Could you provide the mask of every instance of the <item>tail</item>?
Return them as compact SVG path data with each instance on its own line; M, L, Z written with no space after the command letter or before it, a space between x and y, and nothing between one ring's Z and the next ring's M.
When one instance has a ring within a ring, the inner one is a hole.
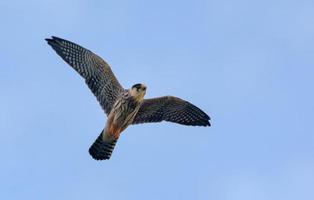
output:
M103 132L101 132L101 133L96 140L89 149L89 152L92 157L96 160L105 160L110 159L111 155L117 141L117 139L111 139L103 137Z

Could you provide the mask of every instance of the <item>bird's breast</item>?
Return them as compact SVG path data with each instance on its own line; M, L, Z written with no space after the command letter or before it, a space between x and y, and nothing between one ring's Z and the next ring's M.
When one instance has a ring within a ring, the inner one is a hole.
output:
M141 103L141 102L130 96L127 96L129 97L118 99L113 109L110 114L112 118L112 123L114 127L121 127L121 130L123 130L130 124L131 124L134 118L140 107Z

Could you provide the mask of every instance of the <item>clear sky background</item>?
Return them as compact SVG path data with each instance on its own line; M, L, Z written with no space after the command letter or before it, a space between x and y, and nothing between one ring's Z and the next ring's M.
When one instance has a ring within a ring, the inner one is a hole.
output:
M188 200L192 199L237 200L296 200L314 200L314 97L313 93L314 79L314 0L265 0L261 1L231 0L146 1L142 0L76 1L53 0L47 1L32 0L24 1L0 1L0 68L0 199L119 199ZM212 117L212 128L188 127L170 123L148 124L129 127L121 137L110 160L98 162L89 157L88 149L103 128L106 118L97 101L77 73L66 64L43 40L52 35L62 37L88 48L102 57L109 63L123 86L128 88L135 83L142 82L148 86L147 98L170 94L193 102Z

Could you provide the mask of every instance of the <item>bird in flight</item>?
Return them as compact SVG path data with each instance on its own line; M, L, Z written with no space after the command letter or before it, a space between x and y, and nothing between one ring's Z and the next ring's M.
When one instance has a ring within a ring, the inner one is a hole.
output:
M96 140L89 149L90 155L97 160L105 160L110 159L112 152L121 133L130 125L134 124L158 122L165 121L172 122L184 125L195 126L210 126L210 117L200 109L189 102L173 96L166 96L148 99L144 99L146 92L146 85L139 83L134 85L129 89L124 89L118 81L108 64L101 58L89 50L81 46L67 40L52 36L52 38L45 39L48 43L56 52L59 56L84 78L86 83L92 92L96 97L107 116L107 121L105 126Z

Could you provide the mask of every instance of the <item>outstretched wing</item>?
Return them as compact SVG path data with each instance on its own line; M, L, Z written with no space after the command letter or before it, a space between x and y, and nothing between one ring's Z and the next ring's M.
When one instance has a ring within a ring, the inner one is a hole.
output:
M156 98L148 99L144 99L144 100L140 108L133 121L133 124L156 122L167 121L181 124L185 125L196 126L210 126L210 117L200 109L192 104L176 97L168 96Z
M59 56L84 78L86 83L96 97L102 107L108 116L109 112L110 114L111 109L117 98L124 90L114 75L109 65L105 61L95 54L89 50L82 47L72 42L53 36L52 39L45 39L48 43L56 52Z

